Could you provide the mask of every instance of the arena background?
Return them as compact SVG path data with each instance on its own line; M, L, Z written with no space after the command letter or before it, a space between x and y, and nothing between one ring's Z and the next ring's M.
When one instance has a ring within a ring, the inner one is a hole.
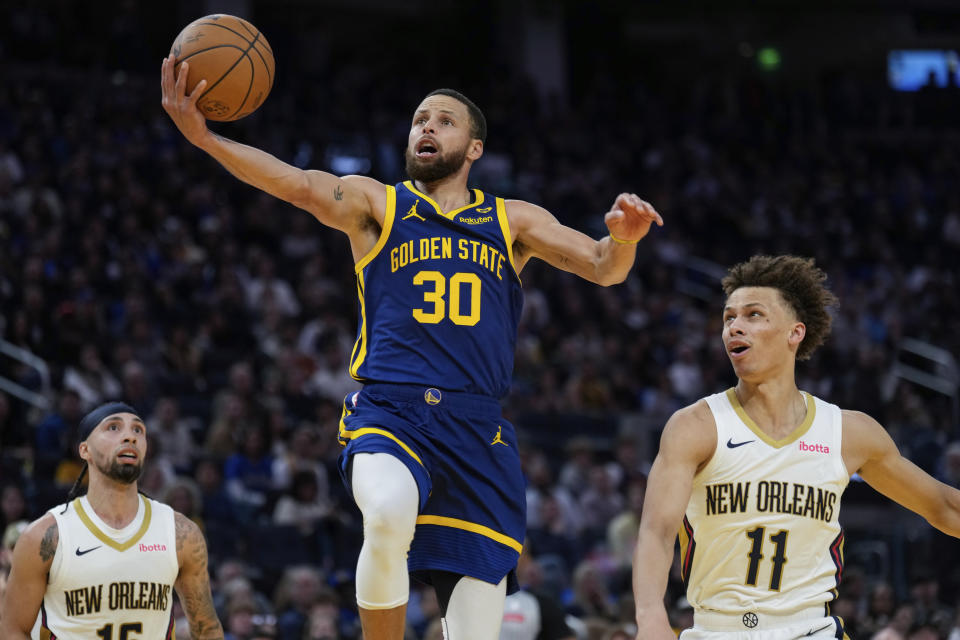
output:
M399 181L409 116L424 94L443 85L463 90L485 110L491 133L471 183L486 190L543 204L565 223L600 237L603 214L619 191L634 191L657 206L667 224L649 234L627 283L605 290L534 263L523 272L526 303L507 415L523 432L531 536L523 580L560 604L579 638L629 637L632 614L628 564L645 477L664 420L674 409L735 382L719 342L723 267L759 252L815 256L841 300L830 342L797 371L801 388L881 420L910 459L946 482L960 487L957 355L960 351L960 77L960 5L951 1L756 2L386 1L85 2L12 0L0 5L0 529L8 546L22 523L61 501L79 469L74 449L76 421L89 406L119 396L150 416L151 452L143 488L199 521L209 540L216 603L231 638L358 637L351 585L361 525L335 474L340 399L355 386L344 370L355 335L355 288L347 243L307 215L243 185L182 139L160 107L159 66L174 37L190 20L218 10L248 18L266 34L276 55L276 83L265 105L249 119L212 128L301 166ZM908 638L959 638L960 546L854 480L845 496L846 570L836 609L846 617L852 637L866 638L889 626ZM436 604L430 593L414 586L408 638L435 637ZM910 57L891 51L946 51L919 59L917 91L894 91L890 82L907 83ZM678 579L671 580L667 601L677 626L690 617ZM941 70L931 85L925 76L928 63Z

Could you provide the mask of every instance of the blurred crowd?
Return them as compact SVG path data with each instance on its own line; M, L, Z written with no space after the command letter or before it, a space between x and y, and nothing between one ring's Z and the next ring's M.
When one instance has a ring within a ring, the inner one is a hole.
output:
M632 639L631 553L659 428L672 411L735 382L719 342L722 269L757 252L815 256L840 299L831 340L797 372L801 389L880 419L913 462L953 486L960 486L960 428L955 401L891 374L905 337L960 355L960 162L957 94L895 94L839 73L802 88L755 75L689 75L683 85L652 86L595 72L567 101L544 96L522 75L499 69L461 81L488 116L491 134L472 181L487 191L544 205L565 223L599 238L603 215L620 191L634 191L655 205L667 221L640 244L637 267L624 285L604 289L534 263L524 271L525 308L519 336L513 389L503 405L522 436L530 531L518 574L532 601L515 596L508 602L503 638L535 607L555 638ZM348 243L304 213L243 185L182 139L162 112L155 73L79 71L39 53L16 65L10 47L0 50L6 81L0 84L0 338L43 359L50 374L0 354L0 375L48 400L42 409L0 390L0 576L23 524L62 500L81 468L75 449L77 421L103 400L121 398L147 416L150 452L141 488L199 523L208 537L215 601L229 638L358 638L351 576L363 529L336 470L340 402L358 386L345 371L356 332L355 284ZM405 85L386 61L348 64L329 51L298 69L286 59L285 76L259 114L218 130L305 168L364 172L388 182L400 180L409 114L430 86ZM898 515L854 482L849 497L860 513L906 523L881 534L864 522L848 521L848 564L836 609L856 638L960 639L960 549L956 542ZM414 584L409 609L410 639L440 638L433 592ZM5 41L16 45L44 24L30 9L10 14ZM669 611L678 630L693 619L677 573L667 589ZM181 619L177 637L189 637Z

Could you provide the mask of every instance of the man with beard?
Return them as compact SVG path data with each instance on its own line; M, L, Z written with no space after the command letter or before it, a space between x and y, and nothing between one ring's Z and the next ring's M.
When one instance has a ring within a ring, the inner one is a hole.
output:
M0 612L0 637L12 640L20 638L100 638L104 640L159 640L173 637L173 588L186 611L193 639L221 639L225 636L213 607L207 568L206 543L197 525L170 507L138 494L137 483L146 453L146 426L132 407L112 401L93 410L79 424L79 453L89 474L88 494L73 499L84 473L79 477L68 502L56 507L30 525L20 537L15 548L9 584Z
M266 153L211 133L195 103L207 85L202 80L190 95L185 92L186 60L175 79L173 55L162 61L162 104L184 136L245 182L308 211L321 222L348 235L355 264L359 302L359 330L348 370L364 387L346 398L340 430L342 475L364 518L364 541L357 564L356 589L364 637L370 640L402 639L410 573L436 587L447 639L491 640L498 637L505 592L516 590L515 568L525 534L524 485L513 426L501 417L498 399L508 392L522 299L519 272L534 257L604 286L622 282L635 262L636 244L661 218L651 206L633 194L619 194L605 219L610 235L597 241L564 225L543 208L522 201L506 200L467 187L470 167L483 155L486 121L477 105L455 90L439 89L428 95L415 110L408 137L405 162L411 180L390 186L364 176L342 176L295 168Z

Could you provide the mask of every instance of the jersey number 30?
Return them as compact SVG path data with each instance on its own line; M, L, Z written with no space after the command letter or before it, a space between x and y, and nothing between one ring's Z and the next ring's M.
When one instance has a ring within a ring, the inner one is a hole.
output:
M424 305L432 305L432 309L428 308L416 308L412 310L413 316L418 322L426 324L437 324L447 316L455 325L474 326L479 322L482 283L478 275L471 273L457 272L448 279L441 273L436 271L420 271L413 278L413 285L424 287ZM469 312L464 315L461 305L464 288L468 288L466 294L469 298ZM449 283L449 311L446 298L448 281Z
M769 586L770 590L779 591L781 586L783 567L787 561L786 554L787 530L781 530L775 534L770 535L770 540L774 545L774 553L771 559L772 565ZM762 551L764 542L765 527L758 527L745 533L752 542L752 546L748 555L749 561L746 578L746 583L749 587L757 585L760 560L764 558Z

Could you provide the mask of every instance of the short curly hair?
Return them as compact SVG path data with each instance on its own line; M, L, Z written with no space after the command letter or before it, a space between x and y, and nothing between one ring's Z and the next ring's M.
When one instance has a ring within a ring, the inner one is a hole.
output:
M824 285L827 275L815 265L813 259L790 255L771 256L767 255L756 255L746 261L731 267L721 283L727 297L741 287L770 287L778 290L783 298L793 310L798 320L806 326L806 334L797 351L797 360L807 360L830 334L832 319L827 309L837 304L838 298Z

